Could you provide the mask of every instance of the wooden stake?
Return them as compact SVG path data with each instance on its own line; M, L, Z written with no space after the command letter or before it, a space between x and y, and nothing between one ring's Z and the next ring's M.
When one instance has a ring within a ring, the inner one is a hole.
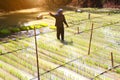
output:
M113 53L111 51L111 62L113 68L114 66L114 62Z
M36 32L36 28L34 26L34 31L35 43L36 52L36 56L37 68L38 80L40 80L40 76L39 69L39 65L38 54L38 50L37 43Z
M92 22L91 32L89 44L88 55L90 55L91 45L93 33L93 26L94 24Z
M91 14L89 13L88 15L88 19L90 19L91 18Z
M110 15L110 12L108 12L108 15Z
M77 27L77 32L79 35L79 27Z

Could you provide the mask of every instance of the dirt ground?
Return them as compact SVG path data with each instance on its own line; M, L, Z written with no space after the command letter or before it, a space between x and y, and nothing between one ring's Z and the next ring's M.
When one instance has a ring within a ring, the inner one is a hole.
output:
M23 23L31 21L36 20L36 18L41 12L42 11L43 13L43 10L39 8L34 8L30 9L27 9L15 11L5 13L5 12L0 13L0 25L4 26L11 25L16 25L23 24Z

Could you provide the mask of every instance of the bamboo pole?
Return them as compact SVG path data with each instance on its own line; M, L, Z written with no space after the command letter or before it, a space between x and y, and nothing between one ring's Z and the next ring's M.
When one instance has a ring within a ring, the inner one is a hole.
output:
M91 14L89 12L88 14L88 19L90 19L91 18Z
M94 24L92 23L91 31L89 44L88 55L90 55L91 47L92 40L93 32L93 28Z
M77 27L77 32L79 35L79 27Z
M114 66L114 62L113 53L111 51L111 62L113 68Z
M35 44L36 52L36 56L37 68L37 72L38 80L40 80L40 76L39 69L39 64L38 55L38 51L37 42L36 33L36 29L34 25L34 32Z

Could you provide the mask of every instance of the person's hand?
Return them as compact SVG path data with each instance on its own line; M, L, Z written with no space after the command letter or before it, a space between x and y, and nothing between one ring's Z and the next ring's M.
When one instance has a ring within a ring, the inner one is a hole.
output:
M50 15L53 13L49 12Z

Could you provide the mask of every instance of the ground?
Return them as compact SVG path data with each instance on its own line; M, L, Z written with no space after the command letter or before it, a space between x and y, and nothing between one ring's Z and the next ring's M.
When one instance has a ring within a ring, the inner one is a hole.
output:
M31 25L31 24L35 24L41 22L48 24L48 27L43 28L41 29L37 29L38 55L39 53L39 64L40 68L41 80L89 80L93 78L97 75L106 70L112 67L111 64L111 51L114 55L114 66L119 65L120 63L120 53L119 55L120 49L120 27L119 29L120 23L119 14L111 13L109 16L108 13L91 13L91 19L88 19L88 17L89 13L87 12L78 13L73 11L65 11L64 13L66 18L69 25L69 29L65 27L65 42L62 42L56 39L56 31L54 30L49 29L49 26L54 25L54 18L53 18L48 15L45 15L49 12L42 12L42 14L45 14L44 19L40 20L34 20L34 18L38 15L40 11L37 9L32 9L32 14L30 9L30 12L25 10L25 12L21 11L13 12L9 14L2 14L0 15L5 17L0 17L0 21L4 24L8 24L7 23L11 25L20 21L22 21L26 20L25 23ZM37 75L36 60L35 49L34 32L35 31L32 30L28 31L23 31L18 33L20 34L12 35L10 36L5 38L1 38L0 47L0 71L3 73L0 73L0 80L24 80L37 79ZM96 78L96 80L119 80L120 78L120 67L115 69ZM92 24L94 24L92 44L91 47L91 52L89 56L88 54L88 50L90 37L91 29ZM12 23L9 19L14 17L17 18L14 23ZM23 19L23 17L18 18L16 14L21 14L18 16L23 16L23 13L26 14ZM49 72L48 70L54 69L54 68L58 67L59 65L60 67L56 69ZM77 30L79 26L79 33ZM4 20L3 22L2 19L4 19ZM47 73L45 72L48 71Z

